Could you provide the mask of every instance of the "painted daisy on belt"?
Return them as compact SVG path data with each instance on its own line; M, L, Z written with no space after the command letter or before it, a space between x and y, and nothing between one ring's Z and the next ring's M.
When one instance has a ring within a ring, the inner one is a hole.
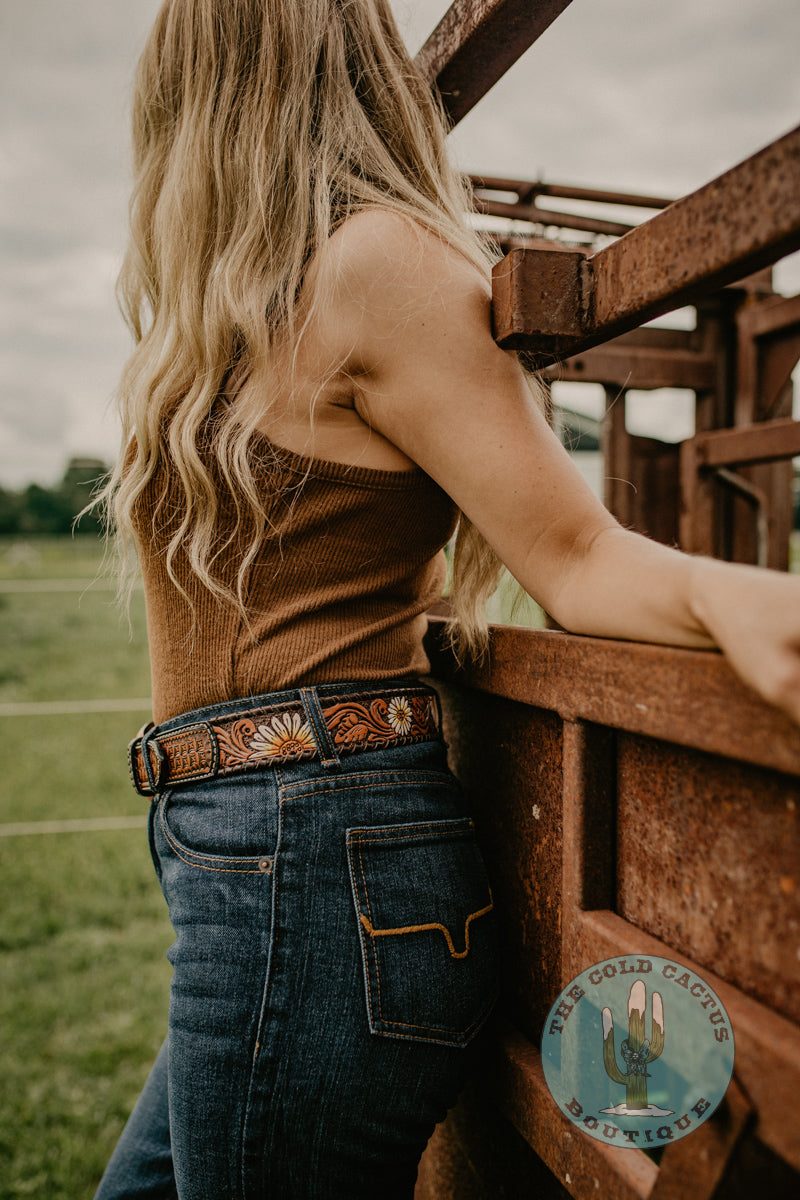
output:
M390 699L387 709L387 718L394 732L401 736L408 734L411 730L413 716L411 707L407 698L403 696L395 696Z
M301 756L315 751L315 744L310 726L300 713L286 713L275 717L268 722L258 726L257 731L250 740L251 759L261 759L289 755Z

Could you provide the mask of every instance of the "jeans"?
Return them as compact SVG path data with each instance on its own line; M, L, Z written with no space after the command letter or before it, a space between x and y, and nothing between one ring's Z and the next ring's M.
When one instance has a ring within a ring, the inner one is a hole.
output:
M412 1197L418 1162L433 1129L456 1099L480 1040L474 1041L496 998L498 973L492 895L460 789L448 769L442 742L428 742L281 765L237 777L188 783L158 795L151 805L150 835L153 858L177 938L167 954L173 967L167 1039L102 1179L95 1200L178 1198L182 1200L312 1200ZM220 717L243 706L241 701L200 710L165 722L163 729ZM322 685L313 694L342 694L342 685ZM374 689L374 684L351 684L347 694Z

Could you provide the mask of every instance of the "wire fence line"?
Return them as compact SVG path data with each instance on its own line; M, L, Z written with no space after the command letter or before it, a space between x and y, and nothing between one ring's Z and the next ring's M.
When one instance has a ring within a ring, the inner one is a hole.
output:
M97 591L116 591L118 586L114 579L46 578L42 579L6 579L0 580L0 593L15 594L38 593L85 592L90 590ZM141 581L134 582L134 589L142 589Z
M146 824L147 814L143 813L135 816L107 817L94 818L32 821L0 824L0 838L7 837L47 834L77 833L132 829L140 829Z
M110 698L94 700L21 702L12 702L0 703L0 717L21 717L67 715L80 715L133 712L150 712L152 708L152 698L114 699Z
M79 716L124 713L141 713L149 716L152 709L151 697L107 697L74 700L66 699L31 701L12 701L0 703L0 717L15 717L32 718L54 716ZM0 822L0 839L38 835L56 835L110 831L141 830L147 821L147 809L145 805L136 815L87 817ZM10 578L0 579L0 594L6 595L115 593L118 583L110 577L83 577ZM141 580L134 585L141 590Z

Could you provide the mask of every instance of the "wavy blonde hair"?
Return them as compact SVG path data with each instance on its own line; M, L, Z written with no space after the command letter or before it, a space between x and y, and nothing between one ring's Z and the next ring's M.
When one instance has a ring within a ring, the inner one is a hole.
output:
M165 0L138 63L133 100L134 186L130 214L130 240L118 284L119 302L136 341L117 390L123 429L123 452L102 498L118 544L137 544L136 510L145 490L164 467L163 506L168 486L178 484L182 502L167 553L167 567L176 586L175 557L181 549L204 586L245 613L245 578L268 527L262 479L255 480L251 446L271 399L265 394L259 409L236 401L236 387L280 346L294 352L325 294L316 294L300 311L299 293L310 258L347 216L371 206L406 214L455 247L485 273L493 254L466 219L471 204L465 183L448 162L442 108L407 53L387 0ZM451 638L459 654L481 652L486 643L485 602L496 586L501 567L490 547L462 515L453 558ZM223 583L215 567L234 532L221 545L218 524L221 486L232 494L245 540L235 587Z

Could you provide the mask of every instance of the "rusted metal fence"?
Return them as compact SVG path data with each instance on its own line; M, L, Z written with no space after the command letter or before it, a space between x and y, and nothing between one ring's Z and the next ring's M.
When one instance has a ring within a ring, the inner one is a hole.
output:
M504 958L503 1026L482 1076L484 1086L438 1133L423 1165L419 1197L568 1196L649 1197L752 1197L762 1184L768 1195L790 1195L800 1163L800 1138L790 1113L800 1080L800 991L798 983L800 739L794 726L742 686L719 655L540 632L496 629L490 668L457 673L445 652L434 650L435 670L445 697L454 768L469 791L501 918ZM538 1050L544 1017L563 984L595 961L631 953L663 956L688 964L715 988L730 1013L736 1040L735 1077L724 1106L702 1129L666 1148L658 1166L639 1149L617 1149L594 1141L570 1125L546 1090Z
M478 1081L435 1135L421 1166L417 1200L517 1197L705 1198L795 1195L800 1178L800 1134L793 1112L800 1079L800 735L793 724L742 686L718 654L511 629L494 630L490 666L459 671L441 645L434 619L430 652L445 703L454 767L470 794L493 881L503 938L504 984L497 1034ZM494 178L475 179L476 208L531 223L531 238L512 237L494 275L494 329L499 344L525 352L547 378L600 382L610 398L605 423L606 503L623 522L694 552L786 568L791 524L791 457L800 453L800 422L791 419L791 373L800 355L800 298L775 295L769 266L800 245L800 130L796 130L678 202ZM733 1081L719 1110L705 1125L656 1156L592 1141L567 1120L545 1087L539 1048L544 1017L563 985L593 962L628 953L674 958L707 979L728 1008L737 1042ZM457 0L417 59L442 92L453 122L459 120L565 7L569 0ZM625 391L672 386L695 392L695 434L678 446L630 436L625 427ZM662 211L639 226L558 212L558 198L645 205ZM541 226L616 237L600 249L546 242ZM694 331L639 327L648 319L689 303L697 308Z

